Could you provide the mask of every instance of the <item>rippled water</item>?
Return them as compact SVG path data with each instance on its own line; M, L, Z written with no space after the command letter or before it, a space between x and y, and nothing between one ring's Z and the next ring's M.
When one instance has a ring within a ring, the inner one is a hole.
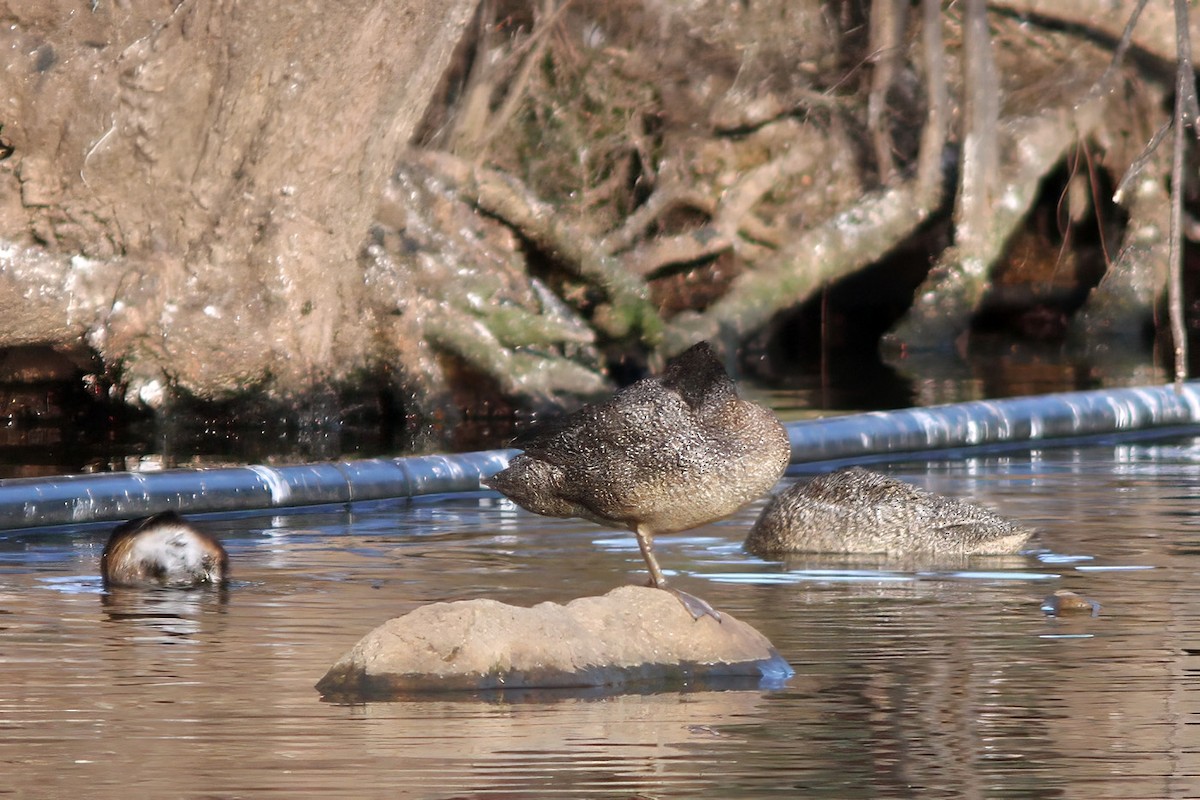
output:
M539 518L485 495L276 516L209 517L199 521L229 547L237 578L226 594L102 592L96 566L108 527L0 535L0 796L37 797L740 798L1022 797L1173 798L1200 794L1199 694L1200 572L1200 443L1199 439L1054 450L945 462L883 464L877 468L937 492L974 499L1041 529L1037 555L929 565L807 557L789 563L765 562L742 554L739 543L759 509L658 543L661 563L678 571L677 585L762 629L797 669L781 690L579 696L530 693L481 699L454 695L354 706L323 703L312 686L339 656L375 625L429 602L486 596L522 605L604 592L618 584L645 580L633 536L580 522ZM1046 617L1040 599L1064 587L1100 603L1098 616Z

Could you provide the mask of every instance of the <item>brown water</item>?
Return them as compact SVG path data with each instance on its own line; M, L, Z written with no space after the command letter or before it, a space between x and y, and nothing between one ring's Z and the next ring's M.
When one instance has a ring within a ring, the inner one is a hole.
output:
M812 557L781 565L745 556L739 544L759 508L688 534L661 538L660 560L680 573L676 584L762 629L797 669L782 689L598 696L530 694L480 698L450 695L349 707L322 702L312 685L366 630L424 603L482 596L524 605L597 593L645 578L633 537L582 522L540 519L486 495L279 516L216 517L200 520L230 548L237 580L223 597L202 593L103 594L96 567L107 528L0 535L0 795L22 797L555 798L982 797L1174 798L1200 795L1200 593L1195 588L1200 559L1200 439L1163 443L1137 443L877 467L937 492L974 499L1042 529L1040 555L974 560L964 565L886 564ZM1101 603L1099 616L1046 617L1040 599L1062 587Z

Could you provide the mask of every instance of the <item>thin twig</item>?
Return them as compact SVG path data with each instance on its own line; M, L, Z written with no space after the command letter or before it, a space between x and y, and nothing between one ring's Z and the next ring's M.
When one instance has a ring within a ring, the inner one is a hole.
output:
M1119 68L1131 44L1134 30L1142 12L1148 0L1139 0L1138 4L1131 13L1108 66L1097 83L1094 92L1107 91L1115 80Z
M1131 183L1135 180L1151 161L1156 151L1173 127L1173 119L1169 118L1160 126L1142 152L1132 163L1125 173L1113 194L1113 202L1120 204Z
M1132 41L1132 36L1138 20L1148 0L1139 0L1128 20L1108 66L1092 90L1095 95L1109 90L1117 75L1119 68ZM1132 163L1126 171L1113 195L1113 202L1119 204L1128 186L1146 166L1170 129L1171 121L1167 121L1156 133L1140 155Z
M1180 390L1188 375L1187 355L1188 351L1184 313L1182 265L1182 225L1185 148L1185 127L1196 122L1195 76L1191 60L1187 0L1174 0L1177 46L1177 73L1174 124L1175 131L1171 186L1171 206L1169 232L1169 264L1168 299L1171 329L1174 347L1174 370L1176 389Z
M477 163L482 163L484 153L495 136L501 131L505 129L524 101L532 74L541 57L548 40L546 33L556 24L573 0L566 0L555 10L553 0L544 0L535 27L528 40L517 51L529 46L529 52L525 57L500 106L488 122L488 128L479 143L476 159Z

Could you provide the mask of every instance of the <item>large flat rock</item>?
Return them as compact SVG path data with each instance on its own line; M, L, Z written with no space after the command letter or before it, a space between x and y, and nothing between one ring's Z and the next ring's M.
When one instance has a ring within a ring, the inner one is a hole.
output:
M761 632L725 613L720 622L708 615L695 620L674 595L665 590L625 585L599 597L579 598L567 604L543 603L528 609L485 599L431 604L379 625L336 662L316 686L324 696L336 698L381 698L432 691L470 691L504 689L621 687L671 688L726 679L755 679L778 683L793 673L790 667Z

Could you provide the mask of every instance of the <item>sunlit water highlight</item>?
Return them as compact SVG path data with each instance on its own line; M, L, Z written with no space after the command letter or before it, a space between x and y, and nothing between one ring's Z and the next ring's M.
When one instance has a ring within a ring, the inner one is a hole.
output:
M586 696L534 692L478 698L452 695L351 707L321 702L312 685L366 630L427 602L484 597L525 605L605 592L617 584L645 580L633 537L577 521L541 519L485 494L274 516L213 517L201 522L230 549L236 579L225 593L104 592L96 571L107 527L0 535L0 793L21 797L603 798L1186 797L1200 794L1199 672L1200 439L1055 450L955 461L874 465L931 491L974 500L1042 530L1029 555L938 564L806 555L775 563L746 556L739 546L762 503L726 521L659 541L660 560L675 571L676 584L764 631L797 671L782 689ZM1099 603L1099 615L1046 616L1040 601L1064 588Z

